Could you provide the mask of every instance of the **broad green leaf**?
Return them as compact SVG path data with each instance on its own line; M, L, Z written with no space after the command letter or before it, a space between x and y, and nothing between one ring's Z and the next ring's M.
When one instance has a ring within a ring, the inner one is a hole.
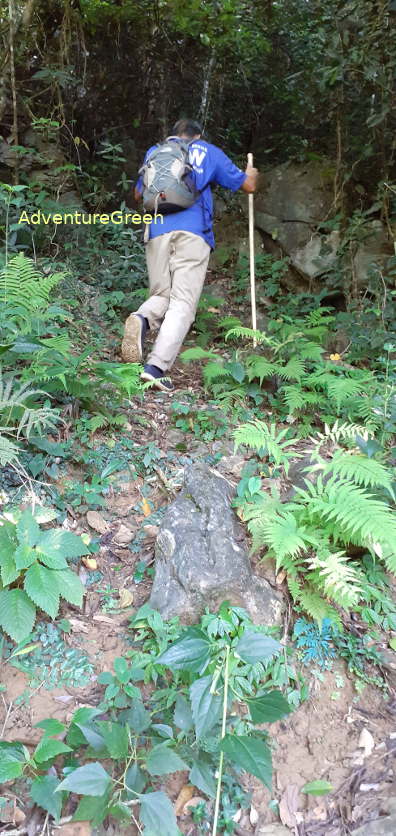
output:
M213 679L212 674L198 679L190 686L190 696L192 711L197 738L202 737L219 721L221 715L222 697L220 694L211 694L211 688Z
M34 729L35 728L43 729L47 735L52 735L59 734L64 731L66 727L63 723L58 720L54 718L47 718L38 723L34 725Z
M245 700L249 708L252 720L254 724L275 722L291 712L292 708L280 691L274 690L261 696Z
M140 733L146 730L151 725L151 715L145 708L141 700L142 699L134 699L129 709L123 713L122 717L123 721L127 723L135 732Z
M155 660L157 664L162 664L176 670L185 670L191 672L202 672L208 662L210 654L210 643L205 633L198 628L189 628L181 639L175 642Z
M20 572L16 567L14 556L14 549L12 549L12 553L7 552L3 550L0 545L1 576L1 580L4 587L10 584L19 576Z
M0 784L13 779L20 777L23 771L24 764L18 761L14 760L10 760L5 757L0 762Z
M262 740L245 735L241 736L234 734L228 734L220 741L220 747L235 764L258 778L271 790L272 774L272 763L271 752L267 744Z
M157 792L147 793L140 796L140 819L145 828L143 836L180 836L180 832L178 828L173 806L167 795L163 792Z
M118 680L125 685L129 680L129 667L127 662L125 658L121 657L115 657L113 664L114 670Z
M101 796L105 793L111 782L111 778L99 762L92 762L79 767L68 775L58 787L56 791L67 790L80 795L97 796Z
M66 738L66 742L75 748L86 743L86 739L80 727L82 725L91 727L92 723L98 715L102 713L98 708L91 708L86 706L79 709L74 713Z
M48 554L60 554L66 558L79 557L89 553L89 548L80 537L72 532L61 529L51 529L42 533L37 545L40 546L40 549Z
M20 642L30 634L33 628L36 616L36 609L34 605L28 597L25 591L18 589L0 591L0 625L5 632L16 642Z
M60 783L59 779L54 775L46 775L36 778L31 785L30 794L34 802L40 807L47 811L57 822L61 815L62 806L64 797L64 793L55 793Z
M72 751L71 747L59 740L44 735L38 744L33 754L33 757L36 762L40 764L45 762L55 757L59 754Z
M38 556L34 548L24 542L15 548L14 556L16 568L20 570L28 568L31 565L36 562Z
M25 576L24 585L25 590L34 603L50 616L51 618L55 618L59 609L59 596L58 585L55 571L39 564L35 562L27 571Z
M225 368L230 374L234 380L240 383L244 380L246 372L244 366L239 362L234 361L226 363Z
M76 725L81 731L86 741L95 751L99 751L105 749L105 745L104 738L90 725L86 725L79 723L74 725Z
M36 545L41 533L39 526L37 522L29 510L25 510L22 514L16 526L16 531L18 539L21 544L25 543L32 547Z
M160 723L152 723L151 728L161 737L168 739L173 739L174 737L173 730L169 725Z
M108 813L108 805L110 794L107 790L102 796L98 797L86 796L81 799L75 812L72 818L72 821L90 821L97 828L105 819Z
M150 751L146 760L146 768L150 775L162 775L188 769L187 765L169 746L166 742L156 746Z
M121 801L117 801L110 805L108 811L109 816L113 817L120 821L127 821L131 820L132 814L130 809L127 804Z
M189 781L201 791L210 797L215 797L216 793L216 784L213 772L213 768L209 761L208 762L202 754L194 763L189 775Z
M96 724L104 738L105 744L111 758L116 759L116 760L126 758L128 755L129 744L128 731L127 727L112 721L98 721Z
M188 701L182 694L178 694L176 699L174 715L173 719L176 726L184 731L188 731L192 728L193 724L193 719L191 709Z
M251 630L246 630L233 651L239 656L245 663L255 664L258 662L266 662L279 654L281 648L281 644L270 637L258 632Z
M141 793L147 783L147 779L139 766L137 762L134 762L129 768L126 773L125 778L125 783L128 789L128 797L132 799L132 798L136 798L136 794Z
M42 551L39 545L36 547L35 554L37 560L38 560L46 566L51 569L58 570L64 570L68 568L68 565L66 559L60 555L52 554L48 554Z
M0 784L18 777L22 774L24 766L30 756L28 750L21 744L17 742L13 743L2 741L0 743Z
M301 792L312 795L316 796L320 796L325 795L329 793L334 789L330 782L323 780L318 779L311 782L306 783L302 789L301 788Z
M80 579L76 573L69 569L65 569L57 572L57 581L59 590L61 597L68 601L71 604L78 607L82 606L84 592L84 588Z

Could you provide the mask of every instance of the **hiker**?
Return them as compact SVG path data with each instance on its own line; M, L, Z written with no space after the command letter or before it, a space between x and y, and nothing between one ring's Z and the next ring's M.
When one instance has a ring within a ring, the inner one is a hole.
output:
M151 147L146 154L135 189L135 197L138 201L143 194L144 209L155 215L152 222L146 226L146 254L150 296L126 321L121 350L123 359L128 362L142 362L145 336L148 330L160 329L141 376L144 381L153 381L155 386L161 390L171 392L173 388L170 378L166 374L173 365L195 316L205 279L210 253L214 246L211 184L235 190L241 189L251 194L256 188L258 173L256 169L248 165L245 172L235 166L222 150L202 139L202 129L198 122L190 119L181 119L174 126L172 135L165 142Z

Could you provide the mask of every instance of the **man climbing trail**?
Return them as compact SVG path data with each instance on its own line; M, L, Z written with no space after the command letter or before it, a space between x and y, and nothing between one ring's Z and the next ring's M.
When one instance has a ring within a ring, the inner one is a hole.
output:
M148 329L159 330L141 377L163 391L172 392L173 386L166 374L173 365L195 316L205 279L210 253L214 247L213 224L213 207L211 185L219 185L234 191L240 189L253 194L257 184L258 170L248 165L245 172L232 163L222 150L201 138L202 130L198 122L183 118L175 124L172 135L164 143L151 147L147 153L135 191L135 198L139 199L143 195L145 209L154 210L163 216L163 222L152 222L147 228L146 256L149 281L149 298L126 321L121 350L123 359L128 362L142 362L144 341ZM167 194L163 186L156 187L156 183L167 183Z

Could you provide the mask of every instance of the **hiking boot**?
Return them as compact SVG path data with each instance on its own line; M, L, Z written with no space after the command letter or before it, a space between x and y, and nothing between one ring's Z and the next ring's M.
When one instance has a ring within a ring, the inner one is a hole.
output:
M142 362L144 341L148 327L147 319L143 316L137 313L132 313L127 319L125 323L124 335L121 346L121 352L123 360L130 363L137 363Z
M172 393L174 388L170 378L166 376L162 370L158 367L154 365L145 365L144 370L141 375L141 379L145 381L153 381L155 387L165 392Z

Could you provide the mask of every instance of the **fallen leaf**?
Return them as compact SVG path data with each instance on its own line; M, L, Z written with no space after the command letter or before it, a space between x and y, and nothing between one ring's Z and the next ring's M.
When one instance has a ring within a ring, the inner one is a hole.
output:
M297 784L289 784L283 793L279 805L279 814L282 824L292 829L294 829L296 825L296 819L295 814L298 809L298 796L299 792Z
M83 556L82 561L85 567L91 571L96 570L97 568L97 563L96 559L88 557L84 557Z
M56 836L91 836L92 832L91 826L88 821L81 821L62 825L56 829Z
M149 504L146 498L144 496L142 499L142 508L144 516L146 517L150 516L152 512Z
M233 816L232 819L235 823L238 823L240 821L242 814L242 810L240 807Z
M186 784L181 789L177 797L175 804L175 815L180 816L186 803L193 797L194 793L194 786Z
M132 540L134 536L134 532L122 523L113 538L113 542L117 545L124 547L128 545Z
M88 523L90 527L100 534L105 534L109 529L109 525L100 514L96 511L91 510L87 512L86 517Z
M72 630L78 632L89 633L90 629L88 625L80 620L76 618L69 618L69 621L72 627Z
M341 360L342 359L340 354L336 353L332 354L330 354L330 360L333 362L337 362Z
M123 588L119 590L120 607L124 608L129 607L133 602L133 595L131 591L127 589Z
M204 797L194 796L184 805L183 810L183 814L187 814L202 802L206 802L205 801Z
M282 570L277 574L276 579L276 583L277 585L281 585L284 581L286 577L286 571L284 570Z
M207 311L211 313L219 313L220 311L220 309L211 306L207 308Z
M389 642L389 646L392 650L396 651L396 637L393 637Z
M358 743L358 748L364 749L364 758L369 757L374 749L375 743L374 739L372 735L365 726L360 735Z
M251 804L250 810L249 817L251 825L254 826L258 823L259 817L259 815L256 809Z

